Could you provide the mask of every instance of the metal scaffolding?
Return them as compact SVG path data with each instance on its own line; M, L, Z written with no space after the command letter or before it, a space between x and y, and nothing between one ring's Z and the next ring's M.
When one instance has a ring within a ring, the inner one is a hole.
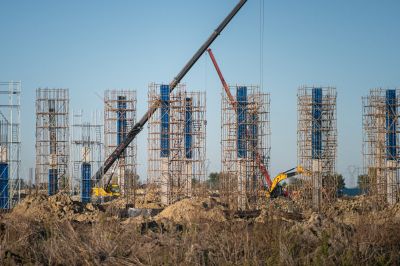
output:
M336 199L337 186L336 165L337 143L336 101L337 96L336 89L331 87L309 87L305 86L298 89L298 127L297 131L298 141L298 164L307 170L298 178L301 181L300 194L307 205L317 210L321 208L324 203L329 203Z
M20 160L21 148L20 125L20 107L21 85L20 81L12 82L0 82L0 209L8 209L13 207L20 199L20 181L21 179L20 172L21 158Z
M36 90L36 157L35 182L38 189L47 189L49 195L56 194L59 189L69 191L69 172L68 174L70 153L69 138L69 89L44 89L40 88Z
M70 186L74 195L80 194L82 202L86 203L91 201L91 180L90 180L92 172L98 169L102 165L103 157L103 143L102 136L103 130L102 119L99 113L93 113L90 122L84 122L82 109L81 111L74 113L72 121L71 144L71 169L72 177Z
M151 83L148 88L149 107L156 103L160 106L154 115L149 118L148 129L148 182L151 187L155 187L160 197L160 203L164 205L168 205L178 200L186 197L197 196L204 192L202 186L205 180L206 121L205 119L206 107L205 92L187 92L185 85L180 84L176 88L174 92L170 94L169 85Z
M223 201L228 204L230 208L244 210L258 209L261 201L265 201L265 197L261 192L262 190L263 178L256 160L256 155L259 154L262 162L267 169L269 168L270 156L270 95L266 93L261 92L258 86L232 86L230 88L236 100L236 110L232 105L225 92L222 92L221 105L221 142L222 140L221 154L222 174L220 182L220 191Z
M132 90L106 90L104 93L104 116L105 158L108 158L109 156L121 142L125 139L126 135L131 129L136 122L136 106L137 102L136 97L136 91ZM104 180L108 180L108 178L112 177L111 184L115 185L119 185L122 194L129 201L134 192L134 182L137 178L137 146L136 140L131 142L120 157L114 164L111 169L105 176Z
M383 89L379 88L371 90L368 96L362 98L363 100L363 147L364 169L367 179L367 192L377 200L381 204L387 203L391 205L399 201L399 181L400 167L398 162L400 158L398 146L400 133L398 125L399 125L400 89Z

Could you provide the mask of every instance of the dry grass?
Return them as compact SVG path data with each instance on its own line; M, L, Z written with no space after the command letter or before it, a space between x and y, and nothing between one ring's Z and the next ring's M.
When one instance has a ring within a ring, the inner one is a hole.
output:
M80 265L103 264L113 265L134 264L157 265L163 264L178 265L289 265L307 264L344 265L364 264L377 265L396 264L400 263L399 252L400 248L399 223L389 223L379 226L369 223L363 223L354 228L343 229L336 227L321 228L321 232L293 231L290 226L277 220L271 220L264 223L240 222L231 222L181 226L152 224L136 226L130 225L122 225L118 220L104 221L94 224L73 223L69 221L57 222L36 222L20 220L17 224L8 222L2 224L1 249L1 264L49 264Z
M265 212L265 218L261 223L255 220L229 219L223 222L210 222L178 224L174 222L165 220L156 222L135 220L122 222L115 215L114 211L101 212L96 223L56 219L36 220L31 217L18 214L3 215L0 225L0 265L29 264L66 265L245 265L400 265L400 224L394 215L388 215L377 223L368 212L360 215L354 224L341 223L328 216L313 214L301 221L281 219L279 213Z

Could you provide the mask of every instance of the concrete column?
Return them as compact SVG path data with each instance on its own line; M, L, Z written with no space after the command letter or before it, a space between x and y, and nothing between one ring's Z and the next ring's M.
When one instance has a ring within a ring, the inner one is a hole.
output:
M246 192L246 173L247 175L246 166L246 160L244 159L239 159L238 162L238 172L237 170L238 176L238 209L243 210L247 209L246 208L247 203Z
M319 159L313 159L312 162L312 197L313 209L318 210L319 210L321 202L322 194L322 161Z
M184 170L183 176L186 178L185 187L185 193L187 197L191 197L192 195L192 177L193 179L192 164L193 164L192 160L186 160Z
M386 187L387 201L390 205L394 205L396 202L396 198L397 194L396 187L397 186L396 182L396 178L397 162L394 160L388 160L387 163L387 174Z
M160 189L161 195L161 203L164 205L168 205L169 203L170 186L169 165L169 161L168 157L162 157L161 160L161 176L160 181L161 185Z

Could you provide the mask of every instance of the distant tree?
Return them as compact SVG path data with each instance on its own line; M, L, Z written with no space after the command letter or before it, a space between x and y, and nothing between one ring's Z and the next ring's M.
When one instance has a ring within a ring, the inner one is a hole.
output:
M208 183L211 189L215 189L219 186L218 185L220 179L221 173L216 172L212 172L211 174L210 172L208 179Z
M196 185L200 183L199 182L197 178L193 178L191 179L192 185Z
M336 180L337 190L341 190L342 191L345 187L345 181L342 175L343 174L336 174L335 177L336 175Z
M369 185L369 176L365 174L363 174L358 176L358 181L357 181L359 189L361 190L361 193L368 193Z
M345 181L342 175L337 173L336 174L329 176L324 177L323 180L323 187L325 188L329 188L330 191L334 192L338 195L342 195L343 191L343 190L345 187ZM335 190L330 190L333 188Z

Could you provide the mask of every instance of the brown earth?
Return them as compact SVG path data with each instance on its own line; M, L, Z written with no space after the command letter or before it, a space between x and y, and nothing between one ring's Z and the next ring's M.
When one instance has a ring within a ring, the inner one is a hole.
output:
M132 264L163 265L263 265L267 264L280 265L351 265L358 264L369 265L386 264L395 265L400 263L400 204L390 207L385 206L378 208L370 198L363 196L338 200L320 213L301 210L301 205L282 198L275 199L265 205L258 217L252 218L239 218L227 215L224 206L218 202L218 198L200 198L184 199L169 206L155 217L120 218L120 214L126 203L123 199L117 199L102 205L84 204L73 200L67 195L61 193L51 197L39 194L28 196L9 213L1 214L0 231L0 264L5 265L28 264L93 265L105 264L110 265ZM156 204L156 200L139 196L136 203Z

